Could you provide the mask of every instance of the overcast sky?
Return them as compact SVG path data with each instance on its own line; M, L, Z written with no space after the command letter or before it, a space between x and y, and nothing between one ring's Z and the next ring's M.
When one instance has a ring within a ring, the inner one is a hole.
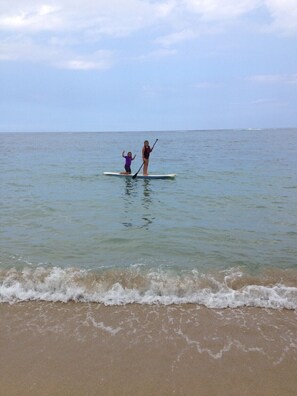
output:
M297 127L297 0L75 0L0 0L0 131L93 131L158 130L293 127Z

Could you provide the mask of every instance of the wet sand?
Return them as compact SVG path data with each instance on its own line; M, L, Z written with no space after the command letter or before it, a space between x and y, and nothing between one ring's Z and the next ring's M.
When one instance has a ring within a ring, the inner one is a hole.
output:
M195 305L164 306L133 305L107 307L100 304L27 302L12 305L0 303L0 395L18 395L64 395L217 395L224 396L241 395L278 396L295 395L297 391L297 312L288 310L269 310L254 308L215 310Z

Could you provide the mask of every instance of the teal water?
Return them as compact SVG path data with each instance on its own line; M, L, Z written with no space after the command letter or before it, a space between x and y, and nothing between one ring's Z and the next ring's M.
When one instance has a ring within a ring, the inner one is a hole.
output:
M0 301L16 301L29 299L102 301L106 303L160 303L189 302L221 307L244 305L297 308L297 214L296 209L297 187L297 129L249 131L251 130L108 133L18 133L0 134L1 213L0 272ZM137 155L131 171L136 172L141 164L141 150L143 142L147 138L152 145L157 137L159 140L151 156L149 172L154 173L177 173L176 180L133 180L103 176L104 171L123 171L124 161L121 155L123 149Z

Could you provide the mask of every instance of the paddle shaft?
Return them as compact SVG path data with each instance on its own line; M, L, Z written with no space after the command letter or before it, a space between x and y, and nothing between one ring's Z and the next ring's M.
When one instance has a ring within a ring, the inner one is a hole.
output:
M144 161L138 170L132 177L134 180L136 178L139 172L142 168L144 164ZM158 140L159 139L156 139L152 147L151 151L152 151L154 147Z

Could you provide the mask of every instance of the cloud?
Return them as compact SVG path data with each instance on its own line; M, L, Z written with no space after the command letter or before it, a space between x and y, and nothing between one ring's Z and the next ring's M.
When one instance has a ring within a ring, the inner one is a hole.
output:
M203 20L208 21L217 21L235 19L254 10L256 8L261 4L261 0L185 0L184 2L188 10L192 11L200 15Z
M288 102L284 101L285 100L280 100L276 98L259 98L249 102L251 103L247 104L257 108L266 109L273 109L273 111L278 111L281 109L283 110L288 107Z
M185 0L184 3L189 10L199 15L202 21L212 22L215 21L219 22L226 21L235 20L243 16L247 16L251 13L261 9L266 11L270 16L271 20L270 27L282 34L295 35L297 32L297 7L296 0Z
M174 49L159 48L157 49L141 55L137 57L135 57L135 60L145 61L146 60L161 60L159 59L175 56L177 53L178 52Z
M43 4L38 1L29 0L25 2L21 0L14 0L13 6L8 2L0 2L0 60L19 60L39 62L46 62L57 67L62 67L79 70L87 70L94 69L101 70L111 67L114 63L111 59L111 50L107 50L103 42L104 38L116 39L129 36L153 24L158 15L164 16L165 10L148 2L136 0L98 0L49 0ZM98 61L98 53L100 53L100 60Z
M51 60L62 55L64 53L61 51L59 52L57 48L52 47L48 46L44 46L36 41L30 37L21 35L16 35L14 36L10 36L0 40L0 60L12 61L16 61L20 60L38 62L38 61L47 62L51 62Z
M164 46L170 46L183 42L183 41L192 39L198 37L199 33L196 31L188 29L184 29L184 30L179 31L160 37L155 40L155 43L160 44Z
M173 47L205 35L222 33L234 21L245 17L246 27L250 16L260 8L270 15L269 30L280 34L295 35L297 31L297 13L296 0L132 0L43 0L16 0L12 1L0 1L0 60L47 62L54 66L83 70L95 69L101 70L114 66L117 52L125 59L137 59L133 51L136 45L138 53L143 52L142 48L148 48L147 55L143 55L143 59L150 59L155 54L159 56L168 56L174 53L174 48L169 52L162 52L162 48ZM121 45L121 40L130 40L125 43L125 47ZM251 24L251 30L256 25Z
M245 22L245 26L250 26L250 30L256 28L253 18L257 12L260 14L266 13L269 18L269 22L263 18L257 20L259 32L265 30L268 32L273 32L284 35L295 36L297 33L297 7L296 0L184 0L174 2L174 7L171 7L171 11L170 16L174 15L179 17L179 24L183 20L189 21L190 25L187 29L194 30L199 29L201 33L208 34L215 31L220 34L221 30L218 27L226 29L231 22L238 22L239 18L244 18Z
M286 35L295 35L297 32L297 5L296 0L265 0L264 3L266 7L272 18L272 22L271 26L274 30Z
M106 50L88 51L88 53L81 56L70 48L65 48L64 45L45 45L41 42L37 42L29 37L18 36L13 38L10 37L5 40L0 41L0 61L15 61L19 60L35 62L43 62L54 66L52 67L76 70L105 70L113 66L115 62L114 52Z
M265 75L255 75L248 78L248 80L256 83L267 84L276 84L297 85L297 74L267 74Z
M14 0L13 5L0 4L0 30L22 31L29 33L49 31L54 32L84 32L93 31L97 34L115 35L116 36L128 34L150 24L157 12L157 8L149 2L137 0L127 0L123 1L119 0L83 0L49 0L47 4L40 5L40 1L36 0L29 0L25 2L22 0Z
M106 70L110 68L114 63L113 58L113 53L110 51L96 51L96 52L83 58L81 57L71 58L69 55L66 60L62 61L56 63L55 66L59 68L75 70L86 70L84 71L93 70Z
M200 89L208 89L224 87L222 83L214 82L202 81L193 85L193 88Z
M62 27L61 21L58 15L59 10L60 12L60 7L47 5L35 6L30 4L24 7L18 7L16 3L15 6L8 10L3 10L3 6L0 6L1 15L0 18L0 29L10 31L17 31L38 32L46 30L56 30Z

